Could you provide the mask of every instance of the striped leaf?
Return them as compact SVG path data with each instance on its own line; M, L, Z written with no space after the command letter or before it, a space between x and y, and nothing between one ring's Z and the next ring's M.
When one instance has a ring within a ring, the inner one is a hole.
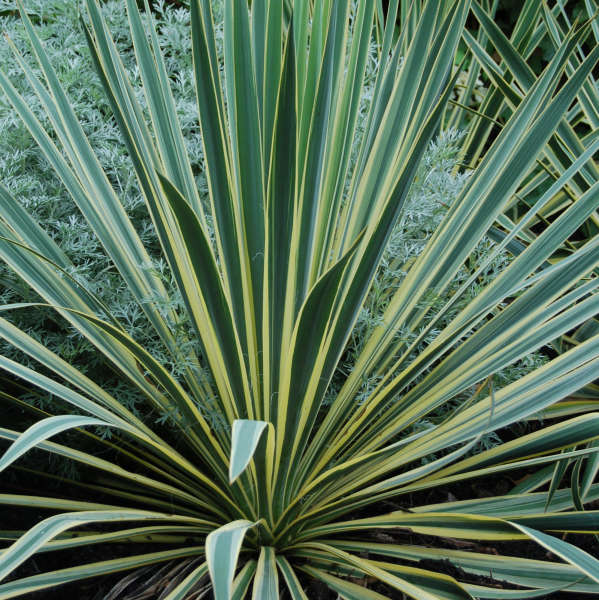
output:
M261 421L237 420L233 423L232 433L231 454L229 472L229 479L231 483L236 480L239 476L248 466L255 452L263 432L268 428L269 424Z
M230 600L232 592L232 585L243 540L246 534L255 524L248 521L239 520L227 524L212 532L206 537L206 556L216 600Z

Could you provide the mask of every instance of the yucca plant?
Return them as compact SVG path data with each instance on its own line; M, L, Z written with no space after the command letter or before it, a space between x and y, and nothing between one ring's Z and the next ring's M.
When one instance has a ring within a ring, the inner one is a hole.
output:
M522 91L526 92L538 76L531 65L533 55L540 54L543 45L557 49L564 40L571 25L569 14L562 1L542 3L528 0L524 5L509 40L492 19L498 2L474 6L480 29L476 40L468 31L464 31L464 38L472 53L472 60L457 102L444 123L448 127L464 126L466 118L472 122L463 148L463 159L475 165L489 145L489 138L504 119L522 99ZM523 180L491 234L497 240L514 228L536 202L575 161L584 154L585 164L566 186L554 190L553 196L537 207L537 214L529 219L509 246L510 251L517 255L571 204L584 195L599 179L594 142L599 119L596 107L599 101L595 74L591 72L555 131ZM599 463L596 456L591 460L565 461L555 466L550 465L523 484L521 489L534 489L548 483L553 490L565 475L564 465L569 462L576 462L571 474L573 490L580 486L577 478L593 479L599 470ZM562 417L596 411L599 388L596 381L583 387L574 394L544 411L545 417ZM596 235L599 217L595 209L548 259L552 263L562 259ZM599 7L593 0L585 0L579 4L583 15L591 19L591 34L585 44L579 44L570 57L566 72L570 75L599 40L599 29L595 18ZM556 352L562 352L599 332L599 321L594 316L551 343ZM481 92L480 86L474 99L475 84L483 74L490 81L487 89ZM491 55L494 48L503 59L498 66ZM464 103L473 105L476 110L462 111Z
M475 166L489 144L489 138L502 123L497 119L502 119L514 109L522 99L522 91L527 91L538 76L530 65L532 56L541 53L543 45L558 47L564 40L571 23L563 2L539 3L532 0L526 0L511 36L507 38L492 19L498 2L488 2L486 7L475 5L475 12L480 25L478 40L464 30L464 38L472 52L472 59L465 82L457 102L446 120L446 127L462 127L467 119L472 123L467 138L463 146L463 159ZM501 229L509 231L548 188L595 140L599 117L596 108L598 100L595 77L591 72L551 138L525 177L500 220ZM564 207L575 201L599 179L599 172L593 153L588 153L585 164L567 186L560 188L519 233L510 250L517 253L563 211ZM570 57L566 72L571 74L585 57L588 48L596 45L599 39L599 31L595 17L599 7L593 0L584 0L585 13L591 20L591 35L585 45L580 44ZM596 210L550 258L552 262L568 254L585 240L596 235L599 220ZM555 344L558 351L597 331L597 320L591 319L575 332L571 332ZM483 92L479 86L474 112L461 110L464 104L473 104L473 91L482 73L490 83ZM595 399L599 396L597 385L590 385L579 394L581 398ZM492 50L497 50L502 60L498 66L492 57ZM495 231L494 236L501 236L501 231Z
M345 599L386 598L398 592L419 599L539 597L556 590L599 594L599 564L589 553L552 534L599 532L599 513L583 506L599 497L599 484L584 478L578 491L531 492L430 504L426 490L454 489L464 482L594 454L594 448L568 449L599 438L599 415L591 413L546 425L531 433L481 452L478 442L484 434L536 415L594 379L599 363L599 336L592 337L507 386L494 390L490 377L598 313L599 238L594 237L554 266L545 261L599 205L598 186L594 185L464 304L464 295L544 204L579 172L596 144L584 151L448 299L444 294L511 199L599 58L597 47L562 81L573 51L588 36L589 22L570 31L541 77L530 87L418 258L403 267L406 273L333 399L327 395L350 336L428 144L438 130L458 73L452 73L453 58L471 5L468 0L416 2L397 39L394 32L399 1L391 2L385 22L375 2L253 0L191 1L191 33L208 200L200 196L177 117L155 28L143 19L134 0L126 3L144 98L137 97L96 0L87 0L83 24L91 53L129 153L141 191L184 308L170 297L81 127L22 5L21 14L42 79L16 49L14 54L44 110L44 125L2 72L0 85L95 233L178 369L174 375L129 335L126 328L73 272L69 259L5 188L0 188L0 255L16 273L98 350L159 415L168 415L168 429L141 420L106 390L4 318L0 320L0 336L41 365L38 370L1 356L1 368L73 407L73 414L46 414L28 407L39 419L23 433L1 427L0 436L11 443L0 460L4 470L34 447L83 465L82 480L70 480L62 497L8 493L0 495L3 506L55 511L26 531L2 531L7 546L0 555L0 578L5 578L35 553L120 542L165 544L164 549L101 560L0 583L0 598L9 598L94 576L180 559L188 561L178 580L162 595L170 600L212 595L217 599L306 598L306 581L318 580ZM541 560L446 547L447 540L532 541L562 560ZM376 79L363 133L358 136L357 123L369 46L377 30L380 41ZM469 583L471 576L491 574L512 589ZM213 9L225 11L222 39L213 26ZM424 427L427 416L445 406L452 409ZM442 573L446 559L459 568L455 577ZM20 398L3 393L3 400L23 407ZM452 310L456 313L445 328L437 327ZM68 431L65 444L47 441ZM2 306L7 315L28 305ZM28 477L52 476L23 469Z

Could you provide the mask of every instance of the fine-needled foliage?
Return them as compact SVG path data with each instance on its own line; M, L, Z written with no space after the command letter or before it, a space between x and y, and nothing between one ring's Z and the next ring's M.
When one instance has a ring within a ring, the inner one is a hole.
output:
M599 498L592 468L569 490L516 489L500 497L454 496L475 478L527 473L582 457L596 462L599 414L593 412L540 423L525 435L487 447L480 441L499 429L534 418L595 379L599 362L599 335L592 335L550 360L532 362L507 384L496 386L496 375L598 314L599 237L591 236L556 263L548 260L597 208L599 197L595 182L510 261L505 251L557 192L577 176L599 144L586 146L494 246L491 234L599 60L597 45L573 66L572 55L590 34L591 22L580 22L564 33L548 66L522 93L501 130L419 245L406 250L408 224L419 214L409 191L423 184L422 160L441 127L460 72L452 67L468 15L483 21L485 12L471 0L391 2L385 15L380 2L337 0L252 0L191 0L191 49L202 151L201 173L190 155L171 88L173 83L147 3L142 14L135 0L125 0L136 66L123 62L97 0L85 0L81 22L93 62L124 145L157 242L151 251L75 112L25 6L18 4L31 49L27 56L13 46L13 60L27 80L37 107L0 70L0 87L92 231L116 281L139 308L164 356L145 346L6 185L0 187L0 257L38 298L1 306L0 336L19 353L0 357L1 369L58 401L43 411L6 392L1 400L28 411L30 425L21 433L2 422L0 437L8 443L0 467L43 480L45 472L19 466L19 459L34 448L79 465L79 478L64 477L58 493L2 491L0 502L8 510L19 506L19 522L0 534L0 600L87 578L177 560L185 565L160 598L304 599L315 580L345 599L410 597L415 599L534 598L564 589L576 594L599 593L599 561L561 535L599 533L599 513L585 505ZM55 311L136 393L145 409L133 410L114 387L105 387L18 326L11 316L33 308ZM14 574L32 555L110 545L133 549L107 560L88 560L33 575ZM536 558L520 558L501 550L503 541L543 548ZM382 298L375 295L388 264L399 273ZM370 310L376 318L359 341L355 338ZM156 251L169 271L167 283L156 268ZM478 542L500 549L485 553ZM445 502L430 499L443 489Z

